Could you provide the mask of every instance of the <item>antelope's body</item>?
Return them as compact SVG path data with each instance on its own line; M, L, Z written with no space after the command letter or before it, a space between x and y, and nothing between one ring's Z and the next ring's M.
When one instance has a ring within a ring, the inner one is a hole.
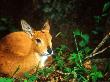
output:
M48 57L48 56L52 54L52 45L51 40L52 38L49 32L50 26L49 28L48 22L45 23L43 29L39 31L33 31L29 25L23 20L22 19L21 23L23 30L24 31L15 32L11 33L4 37L0 40L0 73L7 74L9 76L13 76L14 73L14 77L19 77L23 76L23 73L26 72L34 72L38 65L39 65L39 68L41 68L45 66L45 62ZM18 70L16 73L17 68Z

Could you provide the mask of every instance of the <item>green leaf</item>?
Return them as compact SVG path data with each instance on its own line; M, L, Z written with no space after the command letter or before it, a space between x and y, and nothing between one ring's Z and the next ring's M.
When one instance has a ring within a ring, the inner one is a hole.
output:
M102 18L101 16L94 16L96 23L100 23L100 22Z
M86 46L88 44L89 40L89 36L86 34L81 34L82 39L83 40L79 42L79 46L82 47Z
M98 72L94 72L89 75L92 77L93 81L94 81L97 82L95 81L99 78L102 78L103 76L101 72L97 71Z
M63 51L64 53L65 51L68 47L67 46L62 44L62 45L59 46L61 47L56 48L57 53L60 55L62 55Z
M92 72L97 72L97 67L98 66L94 65L92 67Z
M65 63L63 59L60 55L56 55L54 58L55 62L56 62L58 67L60 68L58 69L62 69L64 67L64 63Z
M103 77L102 73L97 71L98 72L94 72L90 74L90 76L94 76L95 78L99 78Z
M75 79L76 78L77 78L78 75L76 71L77 68L75 66L74 69L72 72L72 73Z
M12 78L0 78L0 82L14 82L14 79Z
M84 47L86 44L87 43L83 40L79 42L79 46L82 47Z
M69 58L70 62L75 62L76 58L77 60L77 55L79 54L74 53L73 52Z
M69 73L73 72L72 71L71 68L66 67L64 70L64 72Z
M90 75L89 73L90 77L92 77L93 82L97 82L95 81L99 78L102 78L103 76L101 72L97 70L97 68L95 64L92 68Z
M61 49L64 50L68 49L67 48L67 46L65 45L61 45Z
M36 80L37 80L37 79L36 75L30 75L32 76L28 79L33 82Z
M85 40L85 42L89 43L88 42L89 40L89 36L86 34L84 34L80 36Z
M29 81L25 79L24 82L28 82Z
M83 55L81 51L77 53L79 54L78 55L79 61L82 61Z
M104 12L108 11L108 10L110 7L110 2L108 2L104 4L103 11Z
M92 49L89 47L85 47L87 48L84 48L86 54L90 53Z
M83 79L83 82L88 82L88 81L84 76L80 75L80 78Z
M98 34L98 32L94 30L91 32L96 35Z
M45 68L38 70L37 74L39 75L43 75L43 76L47 77L54 71L54 67L45 67Z
M77 36L77 35L81 35L81 33L79 29L77 29L72 33Z
M52 11L52 7L51 9L47 4L43 10L45 13L48 13Z
M28 78L30 77L29 72L25 72L24 75L27 79Z

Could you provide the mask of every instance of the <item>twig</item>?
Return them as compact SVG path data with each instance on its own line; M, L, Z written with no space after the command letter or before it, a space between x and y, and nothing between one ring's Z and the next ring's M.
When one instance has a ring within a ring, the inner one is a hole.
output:
M106 42L109 37L109 34L107 34L99 44L94 50L92 53L92 54L96 53L101 46Z
M110 33L106 35L98 45L93 51L90 55L85 58L86 59L93 57L98 54L102 53L110 47L110 46L107 47L98 52L97 52L101 46L105 43L110 36Z
M109 48L110 48L110 46L109 46L105 48L100 51L97 52L92 55L92 54L86 57L87 58L85 59L90 58L98 54L101 54L102 53Z
M98 51L98 52L93 54L95 57L95 55L103 53L103 52L109 48L110 48L110 46L109 46L105 48L100 51Z
M61 74L64 75L70 75L72 73L63 73L62 71L56 70L56 72Z

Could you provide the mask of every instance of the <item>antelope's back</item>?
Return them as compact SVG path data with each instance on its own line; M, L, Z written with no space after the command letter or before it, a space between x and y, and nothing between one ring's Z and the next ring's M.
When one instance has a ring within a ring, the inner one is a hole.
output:
M2 55L4 54L16 56L22 56L30 53L32 49L33 46L31 45L33 44L31 39L29 37L25 32L15 32L8 34L8 35L1 39L0 44L0 51Z

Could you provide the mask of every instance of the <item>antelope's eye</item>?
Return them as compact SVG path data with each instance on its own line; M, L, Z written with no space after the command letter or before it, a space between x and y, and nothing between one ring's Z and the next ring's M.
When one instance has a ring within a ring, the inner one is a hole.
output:
M36 39L37 44L38 43L41 43L41 40L40 39Z

